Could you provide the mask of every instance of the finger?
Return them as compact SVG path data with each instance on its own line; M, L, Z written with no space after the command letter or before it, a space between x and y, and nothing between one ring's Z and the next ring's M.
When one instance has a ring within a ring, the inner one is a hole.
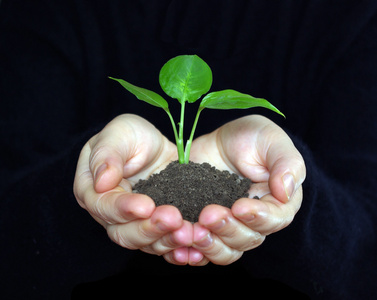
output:
M263 235L268 235L284 228L290 224L300 207L302 200L302 188L300 187L288 203L283 203L270 194L263 196L260 200L244 198L237 200L233 205L231 209L233 215L248 227L253 230L258 232Z
M179 265L186 265L188 264L192 266L203 266L208 265L209 261L201 252L194 248L190 247L181 247L165 254L163 256L166 261L172 264Z
M189 260L189 248L187 247L181 247L179 248L174 250L163 255L164 259L168 262L175 265L187 265L187 264Z
M123 161L119 153L112 147L108 144L106 147L101 145L101 143L96 143L98 138L95 136L84 146L80 154L76 170L76 174L74 184L74 189L76 197L80 202L83 197L81 194L86 188L92 185L97 193L103 193L115 187L122 181L123 177L122 165Z
M193 233L192 224L187 221L183 221L183 225L178 229L170 233L163 236L155 242L141 249L142 251L159 255L162 255L181 247L188 247L192 245L192 237Z
M237 260L242 256L243 252L228 246L214 233L211 233L207 228L203 226L198 223L194 223L194 230L193 247L201 253L210 261L215 264L222 265L227 265L232 263Z
M245 251L256 248L264 241L265 237L258 232L245 225L240 221L233 217L231 210L225 207L217 205L210 205L205 207L201 213L199 219L199 224L207 228L214 233L228 246L241 251Z
M152 124L140 117L130 114L126 114L117 117L113 120L97 135L90 140L89 143L91 150L89 161L90 169L93 175L96 192L104 192L116 186L120 182L122 178L127 178L132 184L136 183L139 179L147 177L162 168L176 157L176 149L173 144L160 133Z
M204 266L208 264L209 262L209 261L203 254L203 253L196 249L192 247L190 248L189 249L189 260L188 264L192 266Z
M287 202L304 180L306 173L305 165L302 157L295 147L292 141L286 133L279 126L262 116L253 115L238 119L225 125L218 130L218 142L220 154L233 171L251 179L254 182L259 182L268 181L273 195L283 203Z
M120 224L127 223L135 219L142 219L150 217L155 208L155 203L151 198L145 195L139 194L127 193L119 187L98 197L97 201L86 201L87 205L86 205L88 212L103 220L108 224Z
M150 218L146 219L140 219L124 224L107 226L107 233L112 240L119 245L128 249L140 249L144 248L148 250L148 246L172 231L176 230L182 226L183 220L181 215L178 209L172 206L165 205L157 207Z
M91 173L88 167L88 160L90 153L90 147L88 143L82 148L80 154L77 165L75 174L73 191L76 198L81 207L86 208L85 204L84 195L85 190L88 186L93 185L93 178Z
M126 223L137 218L148 218L153 212L155 208L154 201L149 197L145 195L132 193L130 187L127 187L127 181L124 179L120 185L108 192L99 194L94 190L93 183L90 172L84 172L75 181L75 194L81 205L93 216L103 221L101 225L110 224Z
M87 144L81 152L76 171L76 174L74 182L74 193L79 204L84 208L98 221L104 226L107 224L124 223L128 222L136 218L146 218L151 215L155 207L154 201L145 195L135 194L131 194L131 187L127 180L122 180L119 186L108 192L99 194L95 190L93 184L93 178L87 163L90 152L90 148Z
M269 185L272 194L279 200L284 203L288 202L305 179L306 175L306 170L304 161L300 153L298 152L293 143L287 135L284 135L280 141L271 144L266 156L268 168L270 172Z
M123 177L123 170L127 157L128 153L122 155L122 151L118 149L119 145L118 140L112 135L106 134L106 130L105 130L90 140L89 143L91 150L89 158L89 167L93 177L93 181L96 192L101 193L110 190L119 184Z

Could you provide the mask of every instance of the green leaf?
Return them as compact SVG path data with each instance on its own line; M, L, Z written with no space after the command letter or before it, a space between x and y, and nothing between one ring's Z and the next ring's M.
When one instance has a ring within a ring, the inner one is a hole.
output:
M168 105L167 101L158 94L152 91L142 88L136 86L131 84L124 80L110 77L109 78L118 82L126 89L133 94L140 100L144 101L154 106L162 108L166 111L168 109Z
M263 107L271 110L285 117L278 109L265 99L260 98L256 98L250 95L241 93L234 90L229 89L216 92L213 92L205 96L201 102L200 108L223 109L245 109L255 107Z
M183 100L192 103L199 99L204 94L208 92L212 84L212 72L210 68L201 58L196 55L182 55L171 59L166 63L165 63L160 72L159 77L160 85L166 94L182 103Z

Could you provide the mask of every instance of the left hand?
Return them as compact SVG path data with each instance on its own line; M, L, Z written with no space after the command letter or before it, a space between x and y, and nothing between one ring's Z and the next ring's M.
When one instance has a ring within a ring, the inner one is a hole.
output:
M221 170L227 170L251 179L254 183L249 192L250 198L242 198L236 201L231 209L217 205L210 205L204 208L200 215L198 223L193 224L193 242L187 257L189 265L205 265L210 261L216 264L223 265L231 264L242 256L243 252L257 247L262 244L266 236L282 229L291 223L301 204L303 196L302 185L306 175L305 165L302 157L286 133L278 126L268 119L257 115L251 115L228 123L209 134L200 137L193 142L190 159L195 162L208 162ZM175 262L174 256L179 254L179 249L176 250L165 256L166 261ZM256 195L260 196L260 200L250 199Z

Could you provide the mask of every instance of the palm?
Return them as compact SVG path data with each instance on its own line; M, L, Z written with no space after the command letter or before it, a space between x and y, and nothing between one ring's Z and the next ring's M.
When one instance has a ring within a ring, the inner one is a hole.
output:
M211 133L195 140L192 147L191 160L198 162L208 162L222 170L227 170L249 178L254 182L249 192L251 198L256 195L262 199L240 199L236 201L231 210L226 208L213 205L207 207L202 211L198 223L194 225L193 247L200 251L210 261L220 264L228 264L236 260L242 255L243 251L252 249L261 244L266 236L285 227L291 222L301 203L302 197L301 184L305 176L305 168L301 157L284 131L266 118L258 116L249 116L231 122ZM295 186L298 191L292 198L288 199L294 192L288 193L282 179L284 175L294 171L299 182ZM220 257L216 254L220 249L224 255ZM208 236L212 237L204 243L203 239Z
M265 150L258 145L258 139L262 132L262 124L257 122L252 125L249 120L244 120L240 119L235 122L230 123L207 135L197 138L193 143L191 154L191 160L195 162L207 162L221 170L227 170L236 173L241 176L250 178L255 184L252 189L256 192L252 195L257 195L260 197L269 192L268 185L269 174Z

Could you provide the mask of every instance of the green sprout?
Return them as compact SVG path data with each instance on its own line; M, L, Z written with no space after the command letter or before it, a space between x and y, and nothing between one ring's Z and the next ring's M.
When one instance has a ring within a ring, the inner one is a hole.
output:
M126 89L133 94L140 100L144 101L154 106L162 108L168 115L173 128L177 149L180 164L187 164L189 161L191 146L200 114L204 108L217 109L245 109L255 107L263 107L271 110L285 117L279 110L266 100L261 98L257 98L230 89L209 93L201 100L190 135L185 147L183 134L185 110L186 102L190 103L194 103L210 90L212 83L212 72L209 66L201 58L196 55L181 55L171 59L161 68L159 76L159 82L164 92L172 98L176 99L180 102L181 106L180 122L178 124L178 131L174 120L169 110L167 101L157 93L131 84L125 80L108 77L118 82Z

